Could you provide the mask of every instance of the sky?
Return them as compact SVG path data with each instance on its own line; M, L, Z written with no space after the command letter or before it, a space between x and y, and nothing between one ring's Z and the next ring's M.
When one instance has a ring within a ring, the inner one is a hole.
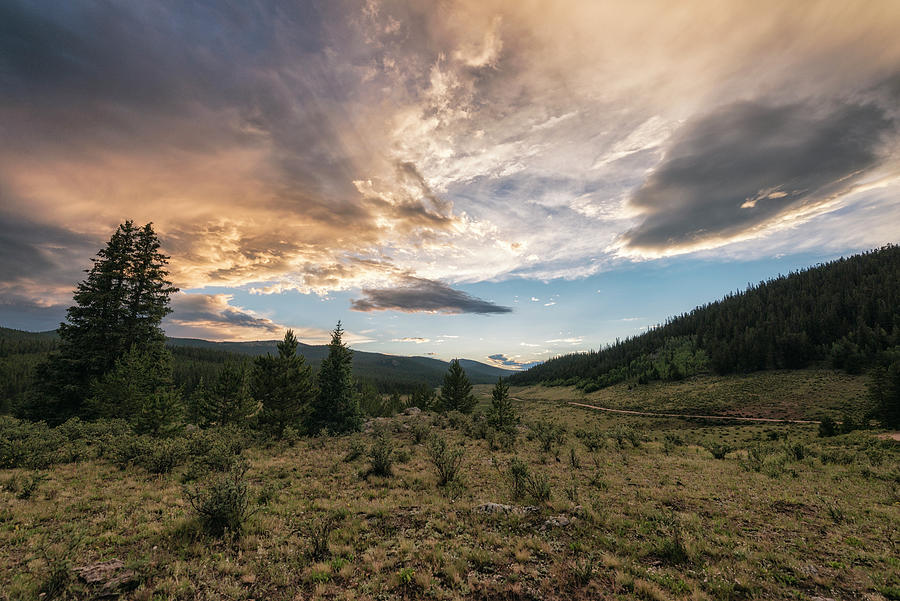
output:
M226 340L276 339L290 326L305 343L322 344L340 319L352 348L396 354L465 357L518 369L561 353L596 349L760 280L900 240L900 2L667 1L517 0L227 2L0 0L0 326L48 330L59 324L89 261L124 219L153 224L170 259L171 279L180 289L162 326L173 336Z

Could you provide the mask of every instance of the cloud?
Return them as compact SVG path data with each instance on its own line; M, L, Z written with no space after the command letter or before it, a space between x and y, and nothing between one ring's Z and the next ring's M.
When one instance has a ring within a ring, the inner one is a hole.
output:
M541 361L533 361L521 362L509 357L502 353L497 353L487 357L489 363L499 367L511 368L515 370L523 370L532 367L541 363Z
M200 294L178 293L172 299L171 305L172 311L170 321L181 324L205 322L216 322L235 327L256 329L268 333L277 333L283 328L268 318L259 317L248 311L230 305L233 296L228 294Z
M573 337L552 339L544 341L548 344L568 344L575 345L579 344L583 342L583 337L577 336L579 337Z
M163 321L163 326L168 336L179 337L200 338L217 341L228 340L268 340L281 338L287 329L292 328L300 341L309 344L327 344L331 338L330 332L325 329L293 326L278 323L255 312L232 304L233 294L208 294L179 292L172 297L170 306L174 310ZM345 331L344 341L349 344L360 344L373 341L365 335Z
M745 101L727 105L686 124L677 134L662 163L630 199L630 205L644 217L641 224L625 233L622 240L628 249L654 252L700 248L739 237L795 213L812 214L851 191L885 161L885 138L896 131L897 123L887 110L872 102L864 103L839 102L822 104L811 101L785 104Z
M873 139L879 131L894 141L895 102L871 101L873 86L895 74L900 60L900 3L872 2L848 12L836 3L710 3L706 1L617 3L574 0L563 10L497 0L297 2L272 4L231 1L118 3L84 0L61 10L54 2L9 0L0 4L0 185L5 214L0 217L0 236L15 237L18 222L54 229L55 248L15 241L0 270L0 295L25 303L63 303L88 259L124 218L155 223L179 288L248 287L261 294L404 288L407 276L454 285L488 280L580 278L642 256L731 243L739 237L765 236L774 222L824 210L823 200L864 184L877 168L897 169L896 157L885 159ZM703 167L706 158L715 177L736 177L734 191L679 175L679 165ZM888 221L893 205L888 194L878 196L871 221ZM784 149L766 126L800 132ZM822 148L836 153L819 173L806 164L823 158ZM740 169L731 170L706 144L730 154ZM856 240L874 244L878 236L866 229ZM752 150L770 147L781 165Z
M425 343L430 342L430 338L416 337L405 337L401 338L396 338L392 339L392 342L409 342L417 344Z
M364 298L351 300L351 308L356 311L394 310L404 312L427 312L453 314L467 313L488 314L511 313L512 309L492 302L476 298L462 291L454 289L444 283L413 277L407 277L402 286L381 289L363 288Z

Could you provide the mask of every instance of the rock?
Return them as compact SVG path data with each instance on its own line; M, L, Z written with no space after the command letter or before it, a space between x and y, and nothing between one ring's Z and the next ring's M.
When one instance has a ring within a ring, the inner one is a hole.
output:
M129 590L135 588L138 583L135 572L125 568L125 564L120 559L113 559L108 561L86 566L77 567L73 569L80 579L87 584L100 587L102 595L111 595L121 590Z
M241 576L241 582L246 585L250 585L256 582L256 577L254 573L248 573Z
M514 507L509 505L506 505L490 502L489 503L485 503L476 507L474 510L481 513L509 513L513 511Z
M485 503L474 508L474 511L481 513L493 514L500 513L510 513L520 515L537 512L539 509L533 506L519 506L507 505L490 502L489 503Z
M421 409L417 407L407 407L403 412L404 415L411 416L417 416L422 413Z
M563 527L567 526L571 524L571 520L566 516L561 515L559 516L554 516L546 520L544 524L545 526L556 527Z

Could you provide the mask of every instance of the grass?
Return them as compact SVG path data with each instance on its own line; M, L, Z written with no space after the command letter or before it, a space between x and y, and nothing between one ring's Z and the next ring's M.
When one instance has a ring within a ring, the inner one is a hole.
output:
M897 525L900 521L900 446L863 431L820 440L815 426L710 424L683 420L601 414L567 405L565 396L519 403L524 423L555 422L565 430L564 454L547 453L524 426L511 449L489 450L488 441L467 436L465 424L424 414L379 420L391 446L409 458L392 466L392 476L369 475L367 454L351 452L373 446L371 432L336 438L301 439L294 444L258 445L245 450L250 499L263 499L238 535L221 537L207 533L193 511L182 480L189 464L158 475L133 464L122 469L102 459L87 459L40 469L0 469L0 599L31 599L51 590L56 598L88 598L89 589L62 569L120 558L140 582L124 599L552 599L594 599L895 598L900 586ZM466 454L453 495L440 485L425 444L417 444L417 432L426 426ZM516 500L505 472L514 458L545 479L551 495L534 510L518 510L527 500ZM749 387L760 379L753 375L743 386L737 379L710 379L657 387L646 402L663 406L674 398L701 398L705 391ZM599 432L591 451L574 433L578 430ZM334 525L318 544L309 533L322 522ZM618 444L615 436L633 430L640 444ZM513 506L511 511L486 512L479 509L485 502ZM18 498L19 482L38 482L26 498ZM732 449L718 460L707 449L713 444ZM777 406L760 388L759 406ZM807 389L801 371L790 388ZM806 405L798 414L807 415L816 410Z
M827 416L840 420L845 409L862 407L867 404L866 378L829 370L810 369L791 371L764 371L741 376L736 375L695 377L681 382L653 382L647 385L631 386L625 383L585 394L571 387L512 387L509 392L513 397L529 400L574 400L616 409L678 413L707 414L788 419L808 419L817 420Z

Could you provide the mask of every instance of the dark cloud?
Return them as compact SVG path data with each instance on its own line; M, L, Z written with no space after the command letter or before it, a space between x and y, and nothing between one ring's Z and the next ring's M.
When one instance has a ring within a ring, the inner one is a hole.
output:
M406 277L404 285L393 288L381 289L363 288L364 299L351 299L351 309L358 311L392 310L406 312L436 312L452 314L469 313L485 314L506 313L512 312L511 308L480 299L436 281L412 277Z
M283 328L269 319L259 317L228 304L230 297L226 295L188 294L179 294L172 298L172 313L166 320L179 325L201 325L205 327L217 327L225 332L232 328L250 328L273 333L281 331Z
M98 241L91 236L72 232L59 226L38 223L6 212L0 212L0 299L0 324L32 330L54 329L65 316L65 309L71 302L71 295L76 285L85 275L83 270L90 266L90 257L94 255L99 247ZM22 202L21 198L11 196L0 185L0 201L12 207Z
M810 102L774 105L757 102L739 102L721 108L683 126L670 147L663 162L630 199L630 205L647 215L641 224L624 235L625 244L630 248L656 250L691 246L712 239L732 237L795 210L813 207L848 191L867 172L882 163L880 152L885 135L896 130L896 124L885 109L876 104L837 103L825 106Z

